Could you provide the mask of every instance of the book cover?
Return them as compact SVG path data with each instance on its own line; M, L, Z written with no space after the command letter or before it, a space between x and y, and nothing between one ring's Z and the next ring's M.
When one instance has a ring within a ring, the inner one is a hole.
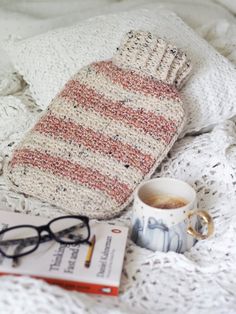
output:
M43 279L50 283L59 285L68 289L73 289L81 292L102 294L105 295L118 295L121 275L128 232L128 228L100 222L90 221L91 234L90 239L92 245L84 244L75 245L61 244L53 240L41 244L36 251L28 255L19 258L19 263L14 267L13 260L5 257L0 253L0 274L28 275L37 278ZM40 217L3 211L0 211L0 231L13 226L22 224L40 226L48 223L49 219ZM4 234L0 236L0 241L4 241Z

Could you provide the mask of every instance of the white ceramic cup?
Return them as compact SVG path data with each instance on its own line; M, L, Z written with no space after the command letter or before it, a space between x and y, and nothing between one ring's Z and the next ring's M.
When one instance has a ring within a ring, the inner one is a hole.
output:
M214 229L212 217L205 211L197 209L197 205L196 192L190 185L183 181L171 178L166 178L161 178L152 179L141 184L136 191L134 199L132 222L131 238L137 245L156 251L160 251L164 252L171 251L182 253L188 250L194 245L197 240L208 238L213 232ZM153 207L147 204L145 201L156 195L169 195L186 200L186 205L182 207L170 209L164 209ZM207 225L207 232L203 234L200 232L202 225Z

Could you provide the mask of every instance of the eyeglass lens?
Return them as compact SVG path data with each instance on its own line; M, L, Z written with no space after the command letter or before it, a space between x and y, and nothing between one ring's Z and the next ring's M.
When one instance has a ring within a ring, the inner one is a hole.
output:
M66 218L61 217L63 218L54 221L49 225L50 231L55 234L54 235L57 240L58 241L62 241L66 243L71 244L81 241L87 240L89 235L89 232L87 224L81 220L77 218L65 217Z
M39 239L39 235L36 229L32 227L18 227L13 229L12 229L5 232L2 236L2 238L0 242L0 247L1 251L7 255L8 257L12 257L17 255L30 253L32 251L38 246Z

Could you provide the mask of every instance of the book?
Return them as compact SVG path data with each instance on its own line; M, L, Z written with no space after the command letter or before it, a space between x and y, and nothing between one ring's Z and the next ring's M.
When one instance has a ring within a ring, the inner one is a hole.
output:
M0 253L0 275L8 274L21 275L27 275L36 278L42 279L52 284L57 284L65 288L88 293L94 293L113 296L118 295L121 275L125 251L128 232L128 228L107 223L97 222L91 220L89 223L91 231L90 244L84 244L75 245L61 244L53 240L48 241L40 244L37 250L32 253L19 258L19 264L14 267L13 259L7 258ZM0 230L22 224L40 226L48 223L49 219L41 217L22 214L4 211L0 211ZM0 237L0 244L4 239L4 233Z

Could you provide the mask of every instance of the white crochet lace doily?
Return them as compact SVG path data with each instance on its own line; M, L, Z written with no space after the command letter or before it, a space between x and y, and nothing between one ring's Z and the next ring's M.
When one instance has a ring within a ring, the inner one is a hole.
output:
M208 209L214 218L216 232L212 238L198 243L188 252L184 254L152 252L138 247L128 240L126 253L121 281L121 288L119 297L104 297L79 293L65 290L59 287L50 285L40 280L25 277L4 276L0 278L0 314L29 314L33 313L52 314L108 313L117 314L130 313L134 314L153 313L227 314L236 313L236 247L235 243L236 231L236 212L235 208L236 194L236 127L233 121L227 121L214 128L212 132L193 137L185 137L177 142L168 156L156 172L156 176L170 176L179 178L187 181L198 191L199 208ZM10 156L12 150L26 131L36 120L40 110L34 103L27 87L18 75L12 72L0 80L0 173L6 157ZM51 217L63 214L62 210L41 201L8 190L1 174L0 176L0 208ZM230 37L223 34L230 34L230 25L222 27L211 25L198 31L229 57L236 62L235 51L233 44L229 45ZM122 216L112 221L129 226L131 211L129 207Z

